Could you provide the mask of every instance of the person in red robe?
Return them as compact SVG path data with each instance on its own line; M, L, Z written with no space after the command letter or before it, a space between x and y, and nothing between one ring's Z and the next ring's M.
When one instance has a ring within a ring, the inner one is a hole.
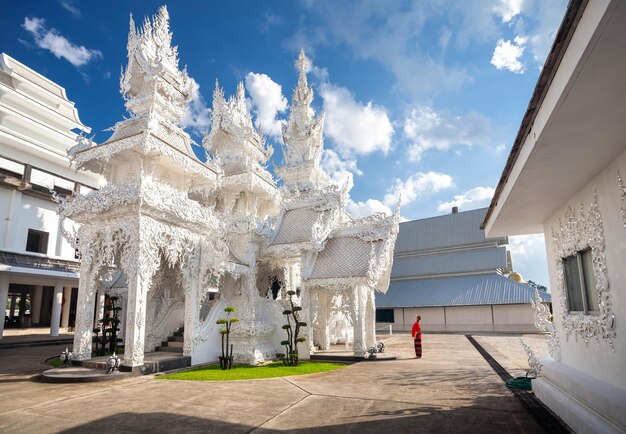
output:
M421 316L416 314L416 320L412 327L412 336L414 339L414 346L415 350L416 358L421 358L422 354L422 341L421 328L420 324Z

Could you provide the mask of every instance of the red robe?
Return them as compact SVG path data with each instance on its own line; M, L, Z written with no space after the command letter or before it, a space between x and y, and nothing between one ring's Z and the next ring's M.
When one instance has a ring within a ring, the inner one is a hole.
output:
M412 335L414 339L414 344L416 357L420 358L422 355L422 342L421 327L419 322L415 322L412 328Z

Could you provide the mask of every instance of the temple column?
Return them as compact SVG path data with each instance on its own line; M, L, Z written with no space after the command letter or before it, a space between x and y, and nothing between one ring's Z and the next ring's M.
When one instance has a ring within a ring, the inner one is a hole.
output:
M151 277L140 271L136 271L130 274L126 269L128 280L128 293L126 323L125 337L124 341L125 345L125 349L123 365L129 367L143 366L144 357L144 350L147 292Z
M375 307L374 300L374 290L370 288L364 288L367 294L367 301L365 307L365 335L366 337L365 342L366 348L374 347L377 345L376 338Z
M184 340L183 355L192 357L192 365L193 363L193 353L194 349L192 343L195 336L199 318L200 309L199 302L200 277L199 262L200 257L198 253L201 246L197 245L191 254L187 263L187 269L181 269L183 280L185 299L184 324Z
M31 300L31 314L33 325L36 325L40 323L41 313L41 308L43 292L43 286L38 285L34 287L34 291Z
M50 336L59 336L59 330L61 317L61 313L63 293L63 286L61 282L57 281L54 288L52 307L51 319L50 332Z
M97 328L101 326L100 319L101 321L104 317L105 291L104 288L100 288L97 292L96 301L96 309L94 317L94 321L93 328Z
M122 256L122 268L127 277L128 291L124 340L125 347L123 366L131 369L143 365L144 361L145 339L146 330L147 294L150 288L152 279L160 264L160 254L156 247L151 247L150 242L156 235L152 220L146 217L141 217L135 228L129 225L130 235L129 244Z
M360 357L365 356L366 352L365 337L365 317L364 313L365 307L365 295L366 287L358 286L353 290L354 298L353 321L354 332L353 353L356 356Z
M0 306L3 310L2 313L2 317L0 323L0 339L2 339L4 328L5 317L4 310L6 306L8 298L9 284L10 286L9 278L9 274L0 274Z
M91 358L93 316L95 300L94 282L95 278L95 270L92 269L90 261L88 262L84 256L81 264L77 303L77 310L75 326L74 343L73 351L75 360L86 360Z
M318 346L320 350L327 350L330 348L329 329L329 321L328 317L329 311L329 295L326 289L316 289L316 302L314 306L314 318L315 318L313 335L314 339L314 345Z
M62 310L61 319L61 328L67 329L69 326L69 317L71 302L72 288L72 286L64 287L63 297L64 301Z

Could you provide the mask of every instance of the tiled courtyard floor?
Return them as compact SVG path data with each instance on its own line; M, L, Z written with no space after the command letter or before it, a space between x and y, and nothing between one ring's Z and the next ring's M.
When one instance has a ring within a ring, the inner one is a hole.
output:
M30 376L41 359L56 354L58 346L0 350L0 432L29 433L70 432L74 433L125 432L159 433L164 432L259 432L389 433L424 432L543 432L464 335L426 334L424 338L424 357L419 360L413 358L412 341L410 335L379 336L386 342L387 352L399 355L400 360L383 362L361 362L333 372L296 377L234 382L189 382L156 380L148 376L110 383L74 384L47 384L32 380ZM521 348L518 337L475 336L488 351L497 350L493 355L504 367L519 365L519 355L504 355L514 342ZM534 335L538 343L545 337Z

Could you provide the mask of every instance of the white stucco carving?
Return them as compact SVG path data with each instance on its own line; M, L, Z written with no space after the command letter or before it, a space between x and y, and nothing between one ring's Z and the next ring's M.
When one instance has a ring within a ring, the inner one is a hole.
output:
M96 288L122 272L127 286L106 289L123 298L125 366L142 366L144 353L153 350L177 328L184 325L184 352L195 364L216 360L219 353L219 328L215 323L226 306L234 306L239 321L231 333L235 360L252 364L276 357L284 337L282 313L287 304L287 291L295 290L310 341L300 346L300 357L306 358L314 340L322 348L328 348L330 335L340 335L354 326L354 351L362 356L375 339L374 290L387 291L399 216L399 207L393 216L377 215L353 221L345 213L347 192L332 185L321 167L323 115L316 118L311 107L313 93L306 76L309 61L302 51L296 62L299 76L284 134L284 164L275 170L284 180L283 188L277 188L273 175L265 167L274 151L253 125L245 100L245 89L240 82L235 96L227 99L218 84L214 90L211 131L201 143L212 155L206 163L198 161L191 150L192 139L177 124L184 114L190 99L190 80L185 70L179 70L177 48L171 46L168 10L164 7L137 30L131 16L128 44L128 64L121 74L121 89L130 117L114 125L110 139L99 145L81 136L69 153L74 167L103 173L108 183L102 189L60 201L59 214L82 225L73 233L65 234L76 242L82 258L74 352L79 360L90 358L92 317ZM210 287L218 289L215 300L206 299Z
M561 323L567 337L572 333L583 338L586 343L590 338L605 339L613 349L613 339L615 335L614 318L607 269L605 250L605 243L602 216L599 208L597 195L595 194L588 213L581 202L579 210L571 205L559 223L559 228L552 228L552 239L555 258L555 269L557 277L557 286L556 290L560 292L560 305L562 312ZM596 282L599 312L593 315L569 312L566 284L562 259L588 248L591 248L594 275Z

